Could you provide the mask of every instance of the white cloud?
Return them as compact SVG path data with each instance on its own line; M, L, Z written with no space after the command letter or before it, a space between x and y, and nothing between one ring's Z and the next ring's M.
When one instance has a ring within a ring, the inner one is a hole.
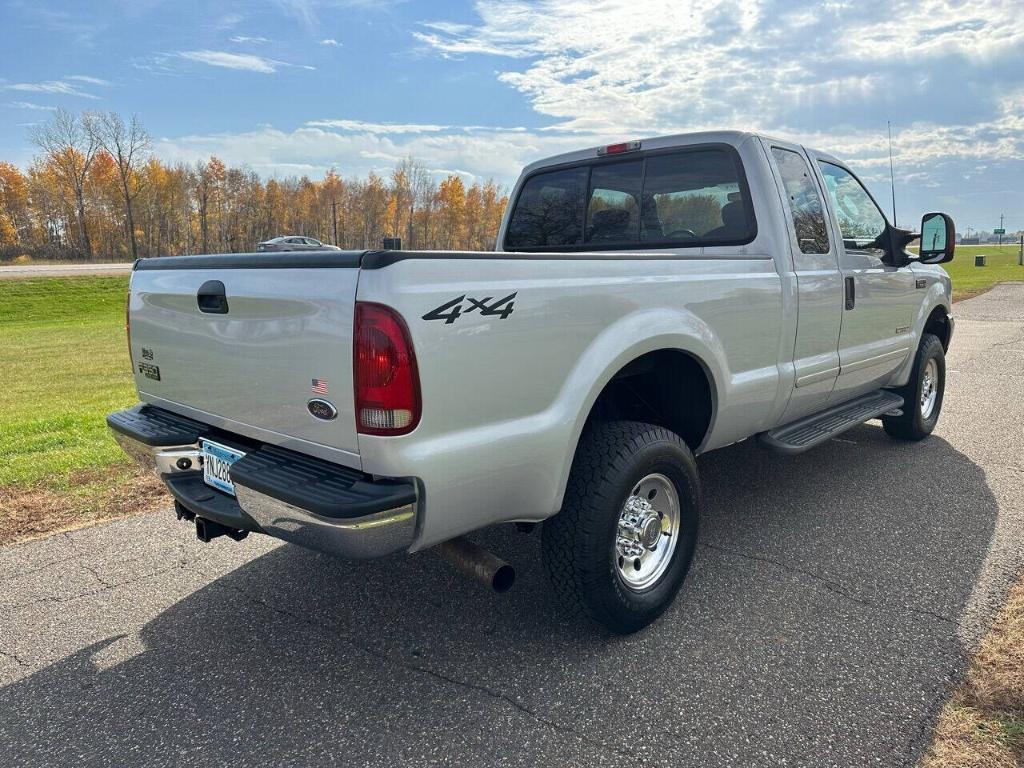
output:
M8 102L4 105L13 108L41 111L55 111L56 107L41 105L30 102L22 101L15 101L11 102Z
M70 80L72 80L98 86L109 86L113 84L110 81L86 75L69 75L64 78Z
M70 83L65 80L52 80L29 83L16 83L2 86L3 89L27 92L43 93L56 95L73 96L83 98L94 99L98 97L81 90L76 84Z
M326 38L319 41L319 44L325 46L340 46L343 44L333 38Z
M182 51L177 54L182 58L216 67L270 74L276 72L279 67L294 67L309 70L315 70L313 66L294 64L250 54L245 54L208 50L196 50L194 51Z
M538 113L555 119L562 129L650 134L705 127L802 128L827 119L840 126L864 125L872 118L885 122L874 107L939 111L938 95L946 95L943 73L959 74L958 60L980 69L1012 71L1011 60L1024 45L1024 16L1004 0L977 0L969 5L940 0L862 0L856 3L833 0L812 7L757 0L478 0L475 7L480 23L470 25L439 20L426 21L414 36L444 57L498 56L498 79L525 95ZM976 75L980 84L992 79L983 70Z
M179 52L182 58L213 66L239 70L243 70L264 73L276 73L278 62L251 54L240 54L221 51L202 50Z
M427 124L412 124L376 123L345 119L310 120L304 124L309 127L332 128L347 132L358 132L374 134L387 134L432 133L448 129L451 126Z
M539 135L517 130L496 129L478 132L459 129L385 134L371 130L377 125L342 121L354 125L362 125L361 130L331 129L311 124L289 132L266 126L249 132L196 135L160 139L154 148L160 157L173 161L196 162L214 154L231 164L246 164L263 174L292 174L298 172L317 177L333 166L345 174L364 175L370 171L386 174L403 158L413 156L432 169L461 169L459 173L511 183L525 164L541 156L580 148L579 135L548 134Z
M269 42L268 38L260 36L251 36L238 35L230 37L230 41L236 43L261 44Z

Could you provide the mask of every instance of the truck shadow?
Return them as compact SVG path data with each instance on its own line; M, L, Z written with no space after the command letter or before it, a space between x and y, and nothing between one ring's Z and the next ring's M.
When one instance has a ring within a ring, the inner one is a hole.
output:
M795 765L858 764L880 754L888 765L911 764L926 740L949 679L962 668L964 652L958 629L988 552L999 510L981 469L938 436L914 447L889 441L877 426L864 425L806 455L782 458L747 442L700 458L707 503L700 548L688 581L673 607L652 629L622 639L563 622L540 573L538 537L501 527L477 538L517 565L520 577L513 592L498 597L465 580L429 553L366 563L345 563L283 545L209 584L160 614L141 630L141 651L108 668L96 661L132 639L112 637L0 690L0 741L9 765L106 764L474 764L573 765L640 755L644 764L772 764L785 752Z

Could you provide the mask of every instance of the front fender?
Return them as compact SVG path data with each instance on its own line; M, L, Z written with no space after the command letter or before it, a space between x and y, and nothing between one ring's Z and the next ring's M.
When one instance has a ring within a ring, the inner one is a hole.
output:
M913 321L913 337L918 342L914 349L914 354L911 354L894 376L892 386L904 386L909 380L912 372L917 350L924 332L924 328L933 311L940 306L948 315L952 315L949 294L949 279L943 271L943 276L946 280L937 279L929 285L923 297ZM918 279L927 279L919 276Z

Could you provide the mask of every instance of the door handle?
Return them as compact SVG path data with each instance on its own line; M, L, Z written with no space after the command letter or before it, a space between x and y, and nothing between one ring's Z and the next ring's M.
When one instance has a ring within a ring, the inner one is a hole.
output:
M851 310L855 308L856 295L855 286L855 277L847 276L844 281L845 289L845 310Z
M224 285L221 281L215 280L211 280L203 283L197 293L197 305L201 312L217 314L227 314L229 309Z

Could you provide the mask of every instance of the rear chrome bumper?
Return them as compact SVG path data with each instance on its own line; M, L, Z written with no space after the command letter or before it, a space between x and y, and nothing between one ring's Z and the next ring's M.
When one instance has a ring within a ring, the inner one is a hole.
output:
M247 454L230 470L237 497L218 491L203 482L200 441L201 437L231 442L234 437L148 405L109 415L108 423L122 449L161 478L180 505L197 516L233 528L263 533L301 546L348 559L370 559L409 549L415 537L417 501L413 483L376 479L357 471L276 447L249 443L238 445Z

